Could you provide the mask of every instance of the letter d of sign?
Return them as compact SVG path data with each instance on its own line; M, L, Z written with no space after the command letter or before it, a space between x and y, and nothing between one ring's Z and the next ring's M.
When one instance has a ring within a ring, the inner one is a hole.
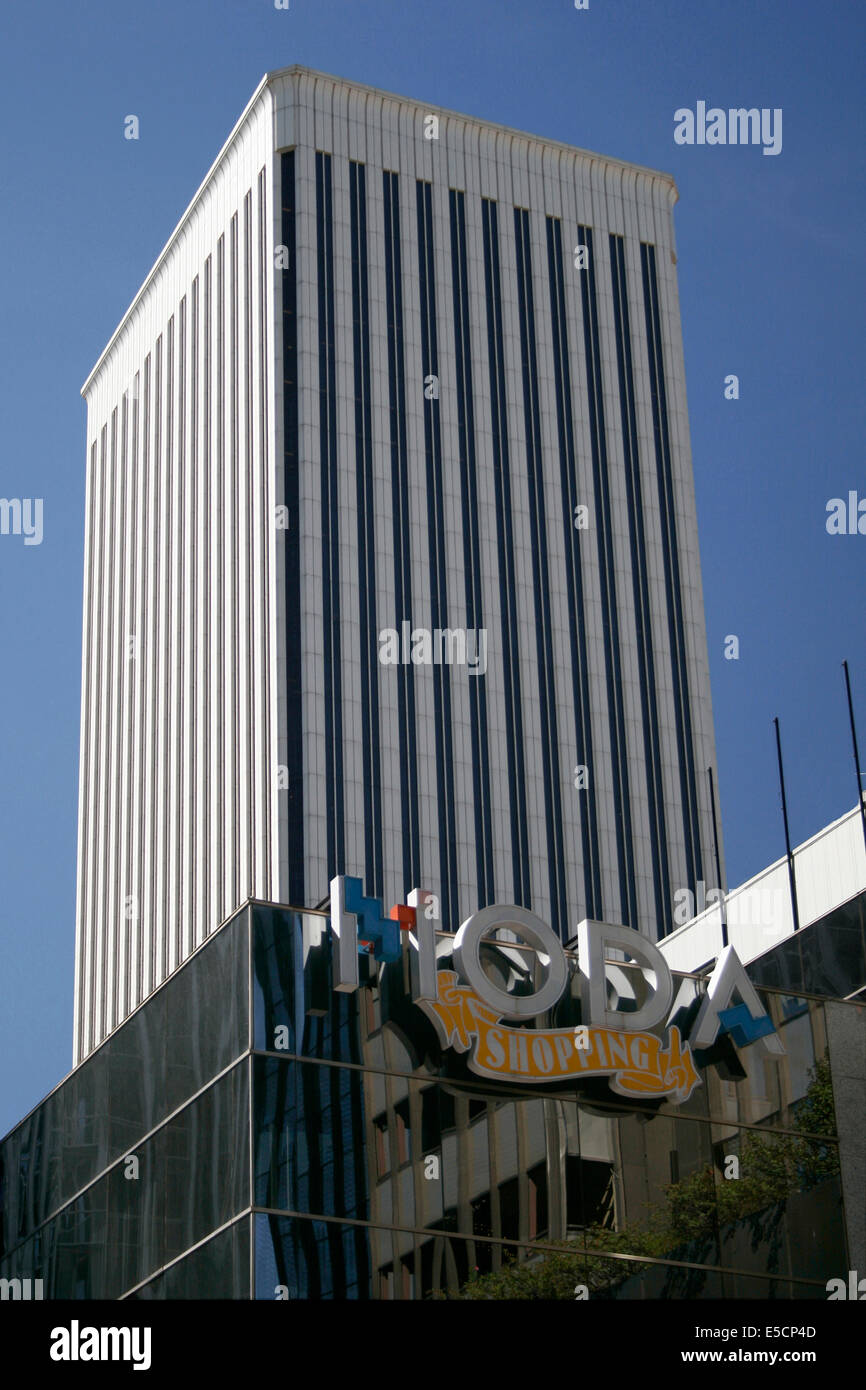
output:
M673 984L669 968L663 956L656 946L632 928L585 920L577 926L578 952L584 1010L593 1025L633 1031L651 1030L667 1019L673 997ZM606 945L626 953L637 961L643 971L650 970L655 974L655 990L651 997L636 1011L626 1012L608 1009L604 950Z

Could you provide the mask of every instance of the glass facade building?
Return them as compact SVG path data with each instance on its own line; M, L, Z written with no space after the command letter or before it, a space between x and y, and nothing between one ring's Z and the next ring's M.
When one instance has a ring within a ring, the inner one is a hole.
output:
M573 1297L582 1285L592 1298L700 1297L825 1298L826 1281L857 1267L860 1140L846 1132L839 1104L866 1048L866 1009L785 984L759 991L786 1053L771 1061L759 1045L735 1046L729 1035L697 1058L702 1082L684 1103L625 1099L597 1081L594 1090L488 1082L467 1069L465 1056L443 1045L408 993L408 945L392 965L361 956L361 986L352 994L332 990L329 916L251 902L230 919L0 1143L0 1279L42 1279L45 1298L417 1299L443 1297ZM707 982L676 974L675 1018L691 1019ZM570 987L549 1019L561 1028L580 1019L580 1003ZM441 934L438 965L449 965L450 939Z

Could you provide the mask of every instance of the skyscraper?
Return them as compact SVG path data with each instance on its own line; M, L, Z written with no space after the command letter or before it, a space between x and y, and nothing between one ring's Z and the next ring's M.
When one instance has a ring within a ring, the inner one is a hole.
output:
M678 306L670 177L296 67L265 76L83 388L89 410L74 1059L80 1060L248 897L308 907L322 902L334 873L355 875L388 903L420 886L436 894L446 929L494 900L529 906L566 940L583 917L629 924L653 938L670 930L674 892L715 878L706 770L715 760Z

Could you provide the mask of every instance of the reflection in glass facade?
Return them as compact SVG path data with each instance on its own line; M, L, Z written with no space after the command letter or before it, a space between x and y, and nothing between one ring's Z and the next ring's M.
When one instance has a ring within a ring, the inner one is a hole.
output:
M788 988L838 998L848 998L866 990L866 891L835 908L823 917L791 935L749 965L749 974L755 983L782 989Z
M171 1266L182 1283L181 1263L193 1246L221 1240L216 1234L249 1208L249 1011L248 1007L249 913L244 909L209 941L0 1143L0 1278L33 1268L44 1281L45 1298L119 1298ZM202 1245L198 1267L214 1269L211 1297L243 1297L249 1286L249 1258L238 1283L229 1243L221 1241L219 1265L209 1265ZM236 1239L249 1245L248 1220ZM166 1273L163 1289L173 1285Z
M760 996L786 1049L783 1058L771 1061L760 1047L737 1048L729 1039L699 1056L701 1083L684 1104L626 1100L601 1082L579 1094L561 1083L528 1087L489 1082L467 1070L464 1057L441 1046L430 1022L409 998L407 957L384 967L363 955L361 987L352 994L332 991L328 916L252 903L230 920L0 1144L0 1278L42 1278L47 1298L383 1299L573 1297L582 1284L593 1298L721 1297L826 1298L825 1282L853 1268L846 1238L842 1169L831 1074L851 1071L850 1046L834 1057L832 1036L863 1037L863 1006L764 988ZM695 1014L704 982L676 975L675 1013L684 1025ZM567 992L550 1021L560 1028L579 1018L577 999ZM439 966L448 968L450 938L441 936Z

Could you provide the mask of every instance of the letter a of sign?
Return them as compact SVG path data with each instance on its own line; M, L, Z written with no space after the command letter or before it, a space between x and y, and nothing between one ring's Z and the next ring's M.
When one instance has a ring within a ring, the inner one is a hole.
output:
M785 1049L766 1012L733 947L729 945L722 952L711 977L694 1026L689 1037L690 1046L697 1049L710 1048L718 1033L729 1032L738 1046L742 1047L759 1040L770 1054L784 1055ZM741 996L742 1004L734 1008L730 1007L734 994Z

